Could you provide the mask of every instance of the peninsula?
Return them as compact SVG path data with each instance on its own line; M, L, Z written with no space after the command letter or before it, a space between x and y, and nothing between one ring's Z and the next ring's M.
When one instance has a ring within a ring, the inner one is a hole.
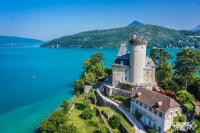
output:
M199 70L200 52L196 50L184 49L177 53L177 59L175 63L174 69L168 60L172 57L165 49L152 48L150 54L150 58L146 54L147 40L143 37L134 35L129 38L128 43L122 44L111 69L104 66L103 59L103 55L99 53L94 54L91 58L86 59L83 66L84 70L79 79L74 82L75 94L74 98L70 101L65 101L59 110L54 113L46 120L41 123L40 128L40 132L63 132L68 133L93 132L97 133L116 132L129 133L134 132L139 133L158 133L182 131L200 131L199 118L200 111L195 109L200 108L199 101L198 103L200 93L199 90L196 94L192 93L192 89L199 87ZM181 63L186 63L192 59L193 64L179 65ZM188 75L193 75L193 82L188 82L192 78ZM182 126L177 127L176 123L181 123ZM190 122L190 128L186 128ZM191 71L189 65L193 66ZM179 71L181 70L187 70L187 72ZM185 58L183 62L182 58ZM183 80L182 77L186 77Z

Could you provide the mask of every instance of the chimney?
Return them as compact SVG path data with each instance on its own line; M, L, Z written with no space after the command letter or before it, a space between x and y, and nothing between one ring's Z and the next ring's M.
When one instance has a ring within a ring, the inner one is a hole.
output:
M137 97L141 96L142 93L141 92L137 92L136 94L136 98Z
M157 102L157 104L159 107L162 106L162 101L158 101L160 102Z

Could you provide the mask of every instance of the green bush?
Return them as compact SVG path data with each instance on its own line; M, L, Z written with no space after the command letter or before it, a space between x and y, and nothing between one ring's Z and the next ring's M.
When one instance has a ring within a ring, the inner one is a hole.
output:
M76 133L77 129L73 124L74 123L64 123L60 125L58 131L60 133Z
M70 102L66 101L65 100L61 106L63 109L65 113L69 113L70 109L71 109L72 105Z
M135 110L135 116L137 120L141 120L142 114L137 110Z
M98 129L93 132L95 133L104 133L100 130Z
M86 119L84 120L91 119L92 118L94 114L94 110L93 110L89 107L85 109L81 115L81 118Z
M131 91L133 87L132 86L128 84L120 83L121 90L122 89Z
M186 122L187 120L187 116L185 115L180 115L182 116L177 116L174 118L174 122Z
M121 96L115 95L112 97L116 100L124 102L130 97L125 96Z
M62 131L68 133L74 133L76 129L70 121L67 115L63 113L65 112L62 111L58 111L54 113L50 116L50 118L44 121L40 124L40 131L43 133L49 133L60 132ZM66 131L71 131L69 132Z
M75 93L79 93L83 92L84 84L85 86L84 80L80 79L81 80L76 80L74 83L74 85Z
M158 131L156 129L150 128L148 129L148 133L158 133Z
M186 103L195 101L194 100L194 96L190 94L190 93L184 90L180 90L182 91L178 91L176 95L177 95L177 99L181 102Z
M117 116L113 116L109 119L108 123L109 121L110 126L114 129L119 128L121 124L120 121L120 120Z
M199 133L200 131L200 116L195 116L195 119L193 121L196 125L197 127L195 129L195 133Z

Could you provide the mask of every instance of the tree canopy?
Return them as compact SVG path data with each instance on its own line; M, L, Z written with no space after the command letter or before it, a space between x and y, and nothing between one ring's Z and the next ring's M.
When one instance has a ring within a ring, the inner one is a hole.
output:
M189 87L187 86L193 82L190 80L194 78L191 78L195 75L198 75L200 72L200 51L196 50L187 49L183 49L183 50L177 53L177 59L175 63L174 70L175 68L175 74L180 80L181 82L182 80L182 86L186 89Z
M102 80L110 74L110 71L107 70L109 69L105 67L103 61L104 57L103 59L103 54L98 52L99 53L97 53L93 55L89 58L84 61L83 68L84 71L82 73L79 80L76 80L74 83L74 88L76 92L79 91L77 92L82 92L84 85L93 85Z

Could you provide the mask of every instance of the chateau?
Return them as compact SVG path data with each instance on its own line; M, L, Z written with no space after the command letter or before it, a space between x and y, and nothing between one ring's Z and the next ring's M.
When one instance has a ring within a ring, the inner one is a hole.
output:
M108 97L112 97L114 95L121 95L119 96L125 95L131 97L130 112L134 117L137 110L142 116L140 120L143 125L153 128L160 132L165 132L170 129L174 119L177 115L181 114L181 110L180 106L174 99L170 97L155 91L152 89L157 85L155 75L156 71L156 67L152 59L146 56L146 52L147 42L144 38L140 37L134 35L134 36L129 39L129 44L122 44L115 60L112 67L112 81L108 84L104 84L104 91ZM121 86L129 87L129 89Z

